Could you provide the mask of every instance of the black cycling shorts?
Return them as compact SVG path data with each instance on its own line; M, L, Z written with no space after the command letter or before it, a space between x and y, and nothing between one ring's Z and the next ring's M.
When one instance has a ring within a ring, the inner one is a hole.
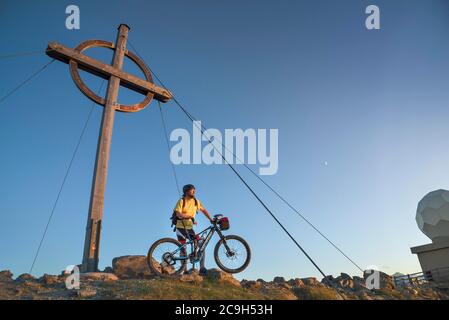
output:
M181 243L186 241L187 240L193 240L197 238L197 236L194 230L192 229L176 228L176 234L178 239Z

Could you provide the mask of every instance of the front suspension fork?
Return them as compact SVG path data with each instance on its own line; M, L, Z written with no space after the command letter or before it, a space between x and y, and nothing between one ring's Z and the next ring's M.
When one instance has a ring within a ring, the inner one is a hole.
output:
M223 242L225 249L226 247L227 254L230 254L231 250L228 245L226 241L225 237L217 227L216 231Z

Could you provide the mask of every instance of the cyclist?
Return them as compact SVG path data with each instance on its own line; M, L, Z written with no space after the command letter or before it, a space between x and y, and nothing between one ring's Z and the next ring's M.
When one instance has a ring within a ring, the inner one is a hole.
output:
M213 220L208 212L199 200L195 198L195 188L192 184L188 184L183 187L183 196L177 203L174 209L176 216L176 232L178 240L181 244L185 244L188 239L194 240L195 254L196 256L198 245L198 238L193 229L193 225L196 224L195 217L198 210L202 212L209 220L212 224ZM207 270L205 267L205 256L204 254L200 262L200 274L205 274ZM181 252L182 256L186 254L185 247Z

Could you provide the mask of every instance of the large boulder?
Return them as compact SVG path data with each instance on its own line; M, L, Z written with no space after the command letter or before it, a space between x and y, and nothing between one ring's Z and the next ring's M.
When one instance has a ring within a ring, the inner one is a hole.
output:
M39 278L39 281L43 283L43 284L50 285L58 283L60 281L59 277L54 275L48 274L45 273L42 277Z
M365 279L357 276L352 277L346 273L342 273L337 277L335 278L331 275L327 276L322 280L322 284L326 285L326 286L334 289L339 288L345 290L349 290L352 292L362 290L366 290Z
M39 282L40 282L46 285L52 285L57 283L61 281L62 278L57 277L59 276L54 275L44 274L40 279L39 277Z
M365 280L364 278L356 276L353 277L354 286L354 290L358 291L359 290L367 290Z
M279 284L284 284L286 282L284 277L279 276L275 276L277 277L274 277L273 282Z
M341 275L334 279L334 282L339 286L342 288L349 289L353 289L354 287L354 281L352 278L352 277L345 273L341 273Z
M120 278L124 279L139 278L147 278L153 275L150 269L147 264L146 256L140 255L137 256L129 255L125 256L117 257L113 259L112 264L113 273Z
M305 284L303 285L310 286L319 286L322 284L314 277L311 277L307 278L299 279Z
M243 279L240 283L243 288L250 289L259 289L263 287L263 283L259 281L256 281Z
M322 279L321 283L326 286L329 287L333 287L333 282L334 284L335 279L332 275L328 275Z
M304 286L304 282L300 279L298 278L294 278L296 279L291 279L287 282L290 286L295 287L300 287Z
M28 281L35 281L36 279L35 277L30 274L26 273L19 275L15 280L15 282L20 283Z
M272 284L279 288L282 288L290 290L292 286L288 283L286 282L285 278L280 276L276 276L271 283Z
M241 286L240 282L231 275L232 274L227 273L215 268L211 269L208 269L205 276L206 278L211 280L230 284L236 286Z
M11 282L13 281L12 276L13 278L13 274L8 270L2 270L4 271L0 271L0 282Z

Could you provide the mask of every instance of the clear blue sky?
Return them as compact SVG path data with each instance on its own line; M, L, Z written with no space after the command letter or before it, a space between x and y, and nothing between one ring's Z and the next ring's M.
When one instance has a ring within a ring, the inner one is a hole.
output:
M117 25L123 21L131 26L129 38L144 58L188 109L209 128L279 128L279 169L277 174L265 178L362 266L376 265L387 273L420 271L419 263L408 248L430 242L415 225L416 204L427 192L440 188L449 189L448 107L449 97L449 3L445 1L378 0L371 1L133 1L2 1L0 8L1 55L25 51L44 50L48 41L57 41L72 47L87 39L115 40ZM29 270L33 257L91 103L73 84L66 64L55 62L43 73L0 105L0 269L11 269L16 276ZM100 268L110 265L113 257L131 254L145 254L152 242L161 237L172 235L168 219L177 198L157 107L154 103L137 114L116 114L104 214ZM181 183L195 183L198 196L212 213L224 213L230 217L233 232L247 239L254 251L251 265L239 278L258 278L319 276L317 272L226 166L177 166ZM67 266L81 261L95 152L102 108L97 105L59 202L33 274L58 273ZM252 177L245 174L251 183L326 273L335 275L341 272L357 274L357 270ZM50 59L45 54L0 60L0 95L4 94ZM365 7L376 3L381 9L381 31L369 31L364 28ZM172 102L164 106L170 129L192 127ZM65 29L65 6L74 3L80 6L81 12L81 30ZM123 89L120 96L121 102L137 102L138 96ZM101 82L85 75L87 83L95 90ZM101 50L93 50L88 54L109 59ZM213 260L209 255L208 266L215 267ZM204 218L199 218L200 225L206 226Z

